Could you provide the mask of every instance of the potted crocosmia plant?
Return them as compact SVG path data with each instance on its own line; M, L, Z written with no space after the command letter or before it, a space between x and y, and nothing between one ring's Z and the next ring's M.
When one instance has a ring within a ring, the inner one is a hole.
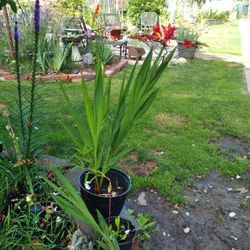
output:
M84 109L84 115L80 115L79 111L75 111L67 94L62 86L63 92L72 113L73 118L76 126L73 132L69 127L65 127L72 139L83 162L84 170L79 179L80 190L82 198L92 215L96 218L98 209L104 218L118 215L123 207L127 194L131 187L131 182L129 177L124 173L116 169L117 162L130 151L124 145L124 141L133 127L149 108L157 95L158 90L156 83L166 68L173 55L174 50L166 57L162 58L162 49L157 58L152 63L152 49L145 59L143 64L137 72L135 65L129 74L124 74L117 103L110 103L111 91L111 78L106 79L103 70L103 66L100 60L97 60L95 80L93 84L93 94L87 87L86 83L83 80L82 89Z

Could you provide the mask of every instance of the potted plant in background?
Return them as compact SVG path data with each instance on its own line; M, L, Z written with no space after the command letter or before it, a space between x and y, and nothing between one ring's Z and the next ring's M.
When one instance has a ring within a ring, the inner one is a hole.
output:
M175 33L175 38L177 42L178 46L177 49L179 58L180 57L184 57L182 58L190 59L194 58L198 46L205 45L199 41L200 34L191 27L185 26L181 26L179 27L178 27Z
M111 89L111 79L105 79L102 65L99 58L97 61L96 72L92 101L91 95L87 88L86 84L82 82L82 90L85 115L81 117L74 109L71 102L64 89L62 88L64 95L73 116L76 127L74 132L69 127L65 127L75 145L82 160L83 172L79 179L81 195L87 207L93 216L97 219L97 209L106 218L112 216L118 216L123 207L128 192L131 186L130 178L124 173L113 168L121 158L127 154L129 150L124 145L124 140L140 117L148 110L156 96L158 90L155 86L161 75L165 70L174 53L174 49L166 58L162 59L163 48L152 64L152 49L137 73L136 68L136 64L129 75L124 75L117 104L116 107L110 105Z

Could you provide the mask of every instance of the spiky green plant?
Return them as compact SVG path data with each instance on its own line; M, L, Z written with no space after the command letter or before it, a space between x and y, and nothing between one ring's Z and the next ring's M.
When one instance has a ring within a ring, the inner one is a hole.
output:
M124 75L117 105L116 111L112 113L110 105L111 87L111 78L106 81L101 62L97 59L96 74L94 85L94 93L92 101L86 85L83 80L82 87L82 92L85 111L85 117L80 117L78 112L75 111L68 96L62 86L64 95L73 116L76 126L77 135L69 128L64 126L66 130L69 134L85 162L89 165L91 171L94 175L96 191L100 193L100 187L103 179L99 176L105 176L108 170L112 167L128 152L127 148L123 144L125 139L135 124L149 108L154 100L159 89L155 87L158 80L165 70L175 51L170 52L166 58L162 58L163 48L152 64L152 49L148 54L143 64L136 74L136 64L128 77Z
M30 160L35 158L37 156L40 149L40 144L41 140L36 138L38 128L37 127L38 122L36 113L38 108L37 83L36 79L37 61L37 55L39 39L40 25L40 4L39 0L35 0L34 17L34 46L32 56L32 78L29 89L25 89L21 81L20 75L19 52L19 33L17 19L15 22L14 36L15 44L15 56L17 81L16 85L17 91L17 95L14 102L10 107L10 115L7 119L9 124L6 127L12 141L12 146L16 151L16 155L9 154L13 163L17 162L19 173L22 177L20 182L26 182L29 186L32 193L32 172ZM10 145L7 141L5 145Z
M59 41L55 41L53 45L53 57L51 61L50 66L54 71L55 73L59 73L70 51L72 44L72 43L67 44L64 48Z
M115 237L109 229L104 219L100 213L98 213L99 225L98 224L88 210L84 202L81 197L71 184L55 166L52 166L52 169L55 175L57 181L57 185L47 179L44 179L54 191L60 195L51 194L56 203L68 214L88 225L97 233L97 235L101 237L101 240L98 241L98 244L105 250L118 250L120 249L117 241Z

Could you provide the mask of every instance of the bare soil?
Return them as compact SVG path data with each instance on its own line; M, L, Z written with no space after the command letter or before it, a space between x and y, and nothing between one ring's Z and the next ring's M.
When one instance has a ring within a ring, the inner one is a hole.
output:
M209 143L217 145L220 153L224 156L229 160L233 160L236 158L234 157L240 156L246 159L250 160L250 145L246 142L238 138L226 135L222 135L218 140L210 140Z
M154 169L158 168L158 164L155 161L151 160L144 160L142 161L139 159L138 152L134 151L132 151L125 159L120 162L121 165L124 171L129 174L133 172L137 174L135 175L141 176L145 176L151 173Z
M242 250L250 250L250 175L249 173L244 176L237 176L237 178L229 178L223 177L216 172L212 172L207 176L197 178L193 187L183 192L183 194L186 198L186 204L179 206L170 204L153 189L146 189L141 191L145 193L146 206L138 205L138 193L127 200L126 207L132 209L136 212L141 213L151 213L159 225L159 230L153 235L149 243L151 250L170 250L174 249L183 250L225 250L229 249Z

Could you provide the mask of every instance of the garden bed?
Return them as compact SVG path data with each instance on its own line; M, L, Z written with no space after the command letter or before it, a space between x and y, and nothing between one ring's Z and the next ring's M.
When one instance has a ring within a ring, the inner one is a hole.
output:
M81 80L82 76L86 80L93 80L95 77L95 73L94 69L90 68L83 68L82 70L82 74L78 73L79 74L73 74L67 73L69 74L63 73L58 74L38 75L36 76L37 80L42 82L51 81L77 81ZM127 63L128 62L124 60L116 64L106 65L105 68L105 75L108 77L115 74L123 69ZM16 76L15 75L3 70L0 70L0 77L4 80L16 80ZM32 79L32 75L30 74L25 74L21 76L21 80L30 80Z

